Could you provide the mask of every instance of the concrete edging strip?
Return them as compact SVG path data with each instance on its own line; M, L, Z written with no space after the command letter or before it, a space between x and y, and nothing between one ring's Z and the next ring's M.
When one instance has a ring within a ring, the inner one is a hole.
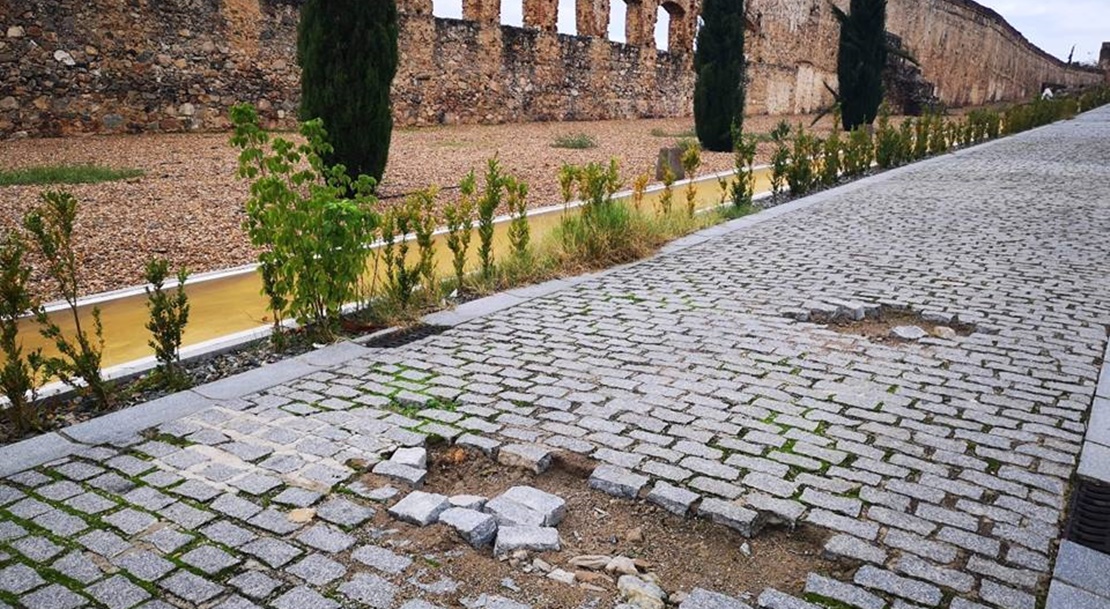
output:
M28 439L6 446L0 447L0 477L5 477L72 454L81 449L81 445L71 442L63 437L59 433L53 432Z

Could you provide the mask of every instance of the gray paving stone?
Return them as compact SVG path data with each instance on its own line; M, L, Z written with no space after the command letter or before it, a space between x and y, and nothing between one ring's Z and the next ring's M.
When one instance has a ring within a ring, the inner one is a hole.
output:
M1106 574L1110 572L1110 557L1094 550L1070 541L1064 541L1059 545L1053 577L1066 583L1104 597L1110 598L1110 581L1107 581Z
M160 581L158 585L172 594L186 601L194 603L202 603L213 599L224 592L225 588L204 578L183 570L179 571Z
M64 548L43 537L24 537L11 543L10 546L24 556L37 563L45 562L56 556L62 552Z
M116 575L85 588L85 592L97 601L110 609L128 609L152 597L147 591L133 583L122 575Z
M317 502L323 495L318 492L292 486L286 488L275 496L273 497L273 501L280 504L299 508L308 507Z
M181 561L209 575L213 575L240 563L239 559L211 545L201 545L180 556Z
M34 570L25 565L17 563L5 567L0 570L0 591L8 592L14 594L23 594L33 589L46 583Z
M539 445L514 443L501 446L497 452L497 461L506 466L523 468L537 474L542 473L550 467L552 456L551 450Z
M660 506L668 511L680 516L686 516L700 496L692 492L659 480L652 488L646 496L647 500Z
M483 510L494 517L498 526L544 526L544 515L502 495L493 498L486 502Z
M845 558L880 565L886 563L887 552L882 548L850 535L839 534L829 538L824 547L824 555L835 558Z
M346 527L353 527L361 524L370 519L375 513L373 509L342 498L331 498L317 508L317 516L334 524Z
M169 527L164 527L144 536L143 540L153 545L163 553L170 553L191 542L194 537Z
M82 494L71 498L63 502L69 507L86 514L95 515L116 507L116 503L94 492L86 492Z
M5 520L0 522L0 542L4 541L8 541L22 537L28 534L28 531L23 527L11 521Z
M246 596L256 599L260 599L267 598L282 585L281 581L270 577L259 571L252 570L243 572L228 580L229 584L237 589ZM290 568L290 572L300 576L300 574Z
M541 516L540 526L556 526L564 519L566 512L566 502L560 497L529 486L514 486L505 491L500 497L524 506Z
M384 573L393 575L400 574L412 564L412 559L378 546L367 545L359 547L350 556L360 562Z
M498 529L494 550L495 555L504 555L520 549L536 552L557 551L561 548L557 529L546 527L524 526L503 526Z
M420 526L426 526L434 522L442 512L451 506L446 496L418 491L412 491L404 498L388 510L389 514L395 518Z
M1037 602L1033 595L1005 586L996 583L988 579L983 579L979 591L980 598L988 603L1008 609L1035 609Z
M261 537L243 546L239 549L253 556L273 568L280 568L301 554L302 550L285 542L268 537Z
M247 522L252 525L280 535L288 535L302 528L302 524L290 520L287 513L273 508L266 508L250 518Z
M1044 609L1110 609L1110 599L1093 594L1085 590L1070 585L1059 580L1054 580L1049 589Z
M28 609L73 609L85 605L88 599L58 584L53 584L29 594L23 595L19 601Z
M427 474L426 470L414 468L404 464L392 461L383 461L375 465L373 469L374 474L392 479L418 489L422 487Z
M314 590L305 586L299 586L283 594L271 603L275 609L337 609L341 606L337 602L321 595Z
M679 606L679 609L751 609L750 605L744 603L735 598L701 588L694 588Z
M735 530L745 537L752 537L761 529L763 522L759 514L734 502L723 501L715 498L705 498L698 507L698 515L711 521L728 527Z
M384 579L372 574L359 573L338 587L338 591L346 597L363 605L377 609L391 609L397 592L397 586ZM298 609L291 607L287 609Z
M102 517L103 521L108 523L128 536L134 536L146 530L158 521L158 519L147 513L129 508L126 508L117 512Z
M176 568L174 564L164 559L155 553L144 550L140 550L115 557L111 562L118 567L137 579L148 582L153 582L168 574Z
M806 594L843 603L861 609L883 609L888 605L883 599L857 586L832 579L812 573L807 576L805 587Z
M636 498L649 481L647 477L622 468L606 464L598 466L591 475L588 482L589 487L617 497Z
M452 507L442 512L438 518L440 522L453 528L467 543L476 548L484 547L492 542L498 528L498 524L494 516L470 509Z
M128 543L118 536L110 532L102 530L94 530L76 539L77 543L94 552L106 558L111 558L120 553L127 550L131 547Z
M342 564L317 554L312 554L285 569L286 573L291 573L311 584L317 586L324 586L346 574L347 570Z
M99 567L94 562L80 552L74 551L64 556L53 563L52 568L62 574L71 579L84 584L88 584L100 578L103 573Z
M820 609L819 606L786 594L772 588L767 588L759 595L756 605L759 609Z
M226 521L221 520L206 526L199 531L204 537L210 540L233 548L241 546L257 538L254 533L242 527L238 526Z

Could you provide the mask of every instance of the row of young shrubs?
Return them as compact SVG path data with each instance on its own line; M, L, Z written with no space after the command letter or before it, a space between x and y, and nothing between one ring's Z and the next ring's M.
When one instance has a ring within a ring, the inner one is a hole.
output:
M783 196L788 186L791 196L802 196L816 188L834 185L842 179L861 176L875 167L888 169L1006 135L1010 135L1072 117L1082 111L1110 103L1110 88L1103 87L1090 90L1079 96L1035 101L1011 106L1003 110L977 109L970 112L961 120L933 114L905 120L895 127L885 104L873 129L860 128L847 133L836 131L822 139L800 125L792 129L786 122L780 123L770 135L775 145L770 164L772 196L776 200ZM839 117L834 117L834 124L839 124Z
M752 211L757 138L735 133L735 173L719 178L723 213L695 216L697 188L692 179L685 188L683 209L674 209L674 173L666 169L655 209L643 209L649 178L643 173L632 181L630 204L614 198L624 185L616 161L562 166L558 178L564 202L581 201L580 213L565 213L551 237L534 244L527 218L528 184L505 172L496 157L487 162L481 187L473 170L461 180L458 196L440 206L437 187L415 192L394 205L376 198L376 183L368 176L350 177L343 166L327 166L322 159L331 150L321 121L308 121L300 127L303 144L272 136L262 129L253 106L234 107L232 144L240 150L238 174L251 182L245 227L252 244L258 249L263 288L274 321L273 342L278 351L286 348L286 319L297 320L309 341L332 341L342 330L345 308L352 303L370 322L396 321L442 305L445 294L479 294L567 273L613 265L644 257L664 242L716 221ZM98 408L109 408L116 400L116 387L101 376L103 341L99 310L93 307L91 329L83 327L77 304L80 293L80 271L73 240L77 213L77 200L65 191L44 192L41 205L25 217L20 230L7 231L0 246L0 348L5 361L0 376L9 422L19 436L44 424L37 391L47 379L56 378L75 387ZM800 127L793 131L784 122L771 134L775 147L771 165L773 197L781 197L787 185L794 196L868 172L873 165L889 168L960 147L1053 122L1110 102L1110 89L1100 88L1073 99L1040 100L1001 111L974 110L961 122L934 115L905 121L896 128L885 111L874 128L819 138ZM159 366L150 381L175 390L189 383L179 366L179 351L190 310L184 287L189 273L178 270L176 291L164 288L170 273L167 261L154 258L146 266L150 342ZM29 290L29 247L59 288L75 326L69 336L51 319ZM47 358L38 350L25 354L18 339L20 321L29 313L60 355ZM434 236L442 220L453 273L447 279L436 275ZM509 212L508 254L497 260L493 249L496 213L504 208ZM687 146L681 159L686 176L695 176L702 160L697 146ZM477 269L467 268L473 236L477 234Z

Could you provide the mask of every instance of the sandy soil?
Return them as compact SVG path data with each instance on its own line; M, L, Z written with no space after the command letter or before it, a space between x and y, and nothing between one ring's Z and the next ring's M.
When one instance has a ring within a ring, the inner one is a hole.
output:
M93 163L114 167L143 169L145 176L128 181L67 187L80 199L79 250L86 273L82 292L93 293L140 284L144 262L156 254L199 273L251 263L255 255L241 228L247 184L235 177L237 152L228 144L228 134L197 134L98 136L0 141L0 170L36 165ZM693 129L692 119L666 119L483 126L455 126L396 130L392 150L382 189L384 198L396 196L434 184L449 189L471 168L481 171L487 158L498 155L508 171L530 183L530 206L542 206L560 202L556 173L561 164L619 159L626 182L641 172L652 172L659 147L671 145ZM0 186L0 227L13 226L27 209L36 204L42 186ZM557 137L585 132L595 138L599 146L585 151L551 147ZM701 174L731 168L731 154L705 153ZM768 133L782 117L750 117L745 128L752 133ZM52 288L37 277L36 286L43 295L53 295ZM788 121L809 123L811 117L788 117ZM770 145L762 145L760 159L770 155ZM828 118L818 128L828 130Z
M445 494L475 494L492 497L515 485L530 485L562 497L567 501L567 518L558 526L564 549L538 555L552 566L576 572L567 562L575 556L591 554L626 556L647 565L647 570L658 575L661 587L670 594L702 587L743 597L756 596L768 586L790 593L800 593L808 572L833 573L847 567L819 557L827 533L811 529L767 529L749 541L730 529L698 519L683 519L643 501L616 499L588 488L586 481L591 464L578 457L570 467L563 461L541 476L496 464L484 457L456 448L433 452L424 491ZM518 562L494 559L489 548L474 551L449 528L442 525L419 528L394 521L380 513L375 519L374 525L398 529L406 549L428 557L436 567L428 576L431 580L442 575L463 583L456 597L474 596L491 591L534 605L540 609L563 609L583 606L591 597L601 597L603 606L611 606L617 599L615 580L578 570L579 574L604 591L590 590L557 582L528 567L530 559ZM372 488L389 482L369 474L362 480ZM507 577L521 590L507 590L500 583ZM750 549L750 557L740 549L745 542Z

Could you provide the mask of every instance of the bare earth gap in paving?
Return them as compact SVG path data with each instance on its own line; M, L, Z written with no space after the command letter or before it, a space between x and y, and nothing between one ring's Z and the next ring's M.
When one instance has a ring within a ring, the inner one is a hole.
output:
M1107 337L1110 283L1104 255L1110 248L1110 111L1102 111L825 194L820 203L618 270L396 349L371 349L363 357L159 426L158 438L98 447L0 482L0 602L46 607L78 606L89 598L127 609L155 596L230 607L333 607L346 598L374 598L390 609L413 597L403 577L349 566L341 573L325 561L367 538L317 517L308 523L293 522L274 496L289 486L326 494L320 501L370 504L348 490L352 459L373 462L399 445L417 445L429 434L489 449L524 443L580 453L647 479L643 491L664 482L696 492L703 506L730 502L834 532L827 549L861 565L842 577L809 576L804 593L852 606L1034 609L1045 592ZM831 305L848 309L889 304L910 307L933 319L957 318L980 329L967 337L880 344L784 316L794 310ZM312 555L313 580L272 576ZM745 603L775 608L806 606L769 593ZM100 556L90 563L75 558L80 548ZM103 573L113 559L122 572Z

